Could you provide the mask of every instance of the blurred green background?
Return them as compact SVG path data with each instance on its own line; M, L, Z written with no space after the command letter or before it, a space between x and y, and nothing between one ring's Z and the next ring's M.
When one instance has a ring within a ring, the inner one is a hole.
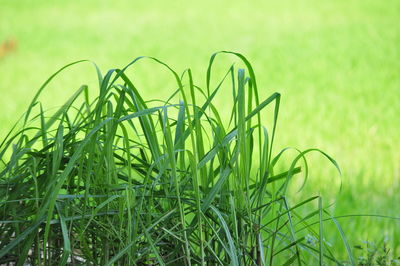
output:
M342 168L343 189L338 195L338 175L326 161L317 156L310 157L310 181L303 193L322 193L329 197L336 196L335 214L379 214L400 217L400 32L400 1L396 0L272 1L100 1L0 0L0 41L14 38L17 48L0 58L0 139L4 137L8 129L24 111L37 89L52 73L65 64L80 59L90 59L97 63L103 72L111 68L124 66L137 56L150 55L165 61L180 73L187 67L193 68L198 85L203 86L205 82L205 73L210 55L218 50L230 50L242 53L253 63L261 92L265 97L275 91L283 93L276 150L287 146L301 148L318 147L335 157ZM340 220L353 246L364 240L378 241L387 236L390 246L400 251L400 221L365 217ZM78 66L60 76L44 94L43 101L55 105L60 104L82 84L95 84L96 77L92 67L87 64ZM167 79L156 71L153 64L140 64L134 75L142 86L141 90L147 99L164 97L172 92ZM219 63L220 69L227 69L235 58L226 56ZM340 242L333 232L327 241Z

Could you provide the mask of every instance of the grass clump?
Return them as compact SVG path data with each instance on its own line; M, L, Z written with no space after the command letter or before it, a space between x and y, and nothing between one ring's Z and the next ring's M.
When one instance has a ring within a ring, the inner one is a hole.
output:
M310 261L340 263L325 240L323 222L333 219L348 251L348 262L355 263L341 226L323 207L321 196L314 196L293 205L288 202L286 190L292 177L299 173L301 160L307 176L306 153L318 150L337 167L336 161L320 150L310 149L299 153L286 171L276 173L276 165L286 150L273 154L273 145L281 97L278 92L260 101L254 72L248 60L239 53L221 52L236 55L244 65L244 69L231 66L222 80L216 86L212 85L213 64L219 52L212 56L207 70L206 89L195 85L190 68L180 76L166 64L154 58L148 58L162 65L169 71L176 82L176 89L169 100L161 101L145 101L125 70L144 58L138 58L123 69L112 69L102 76L98 70L99 90L96 99L90 100L88 86L83 86L61 107L52 113L44 110L38 99L43 90L59 72L75 63L66 66L48 79L33 100L21 121L22 127L11 131L0 146L1 165L0 180L0 263L65 264L168 264L271 265L276 263L284 265L302 264ZM222 117L214 103L215 97L231 98L232 109L229 118ZM261 125L267 116L263 112L268 106L272 106L271 130ZM230 96L220 90L227 84L230 88ZM302 217L304 210L313 209Z

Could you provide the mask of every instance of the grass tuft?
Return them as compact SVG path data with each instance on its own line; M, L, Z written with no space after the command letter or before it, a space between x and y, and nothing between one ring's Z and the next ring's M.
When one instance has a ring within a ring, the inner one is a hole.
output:
M13 128L0 146L0 159L3 165L0 174L0 263L24 263L50 265L83 264L110 265L156 264L279 265L303 264L311 261L342 263L333 255L332 248L323 237L323 221L334 219L322 205L322 197L314 196L290 206L287 191L289 181L301 172L300 162L308 169L305 154L314 151L320 152L339 170L336 161L318 149L301 150L289 168L282 172L276 172L276 165L286 149L274 154L273 149L281 98L278 92L264 100L260 100L254 69L242 54L224 51L212 55L207 70L205 90L194 83L190 69L179 75L166 64L154 58L137 58L125 68L109 70L103 77L97 68L99 88L96 98L90 100L88 87L84 85L57 111L44 110L38 99L45 88L59 73L81 61L67 65L50 77L39 90L20 122L22 126ZM168 100L146 101L125 70L143 60L151 60L165 67L177 84ZM221 81L214 87L212 80L213 67L217 58L221 53L238 57L245 68L230 67ZM215 97L222 97L233 104L227 120L214 104ZM348 244L338 221L334 221L348 249ZM269 121L272 125L270 130L263 126L262 121ZM222 86L231 88L230 96L221 90ZM315 211L303 217L301 213L311 208ZM348 250L349 262L354 263L352 252ZM271 118L265 110L272 110ZM317 239L316 245L309 239Z

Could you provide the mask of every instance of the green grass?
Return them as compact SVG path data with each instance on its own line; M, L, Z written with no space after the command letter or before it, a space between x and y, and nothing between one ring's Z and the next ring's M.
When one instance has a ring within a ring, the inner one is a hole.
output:
M38 91L24 115L11 130L0 146L0 157L2 164L0 175L1 214L0 219L0 263L17 262L44 265L75 263L110 265L115 264L204 264L234 265L313 264L317 262L322 266L325 260L335 264L357 263L346 235L337 219L350 217L334 217L319 195L308 196L305 200L296 200L288 191L288 186L304 166L305 184L309 170L306 156L314 151L324 157L340 172L337 162L326 153L316 148L299 151L286 170L277 173L277 163L285 159L290 147L274 153L273 148L281 98L278 92L260 101L254 70L245 57L238 53L221 52L234 55L242 61L245 67L236 70L233 64L222 80L213 85L213 66L219 52L211 57L207 70L206 88L200 88L193 79L191 68L179 75L169 66L155 58L147 58L166 68L176 82L176 89L166 101L157 99L145 100L125 71L146 58L140 56L123 69L112 69L103 76L96 66L99 84L97 95L91 100L89 87L85 84L57 110L47 110L38 99L56 77L64 70L84 61L79 61L62 68L49 78ZM348 257L343 258L338 243L332 246L325 238L326 222L332 222L337 228L328 232L340 236ZM213 102L217 97L224 97L226 106L232 105L230 117L222 117ZM269 120L265 109L272 105L271 128L264 127L261 121Z
M237 53L223 52L237 56L243 63L246 69L231 67L222 80L213 85L213 65L219 53L212 55L207 71L207 87L202 89L194 82L190 68L180 76L167 65L157 59L149 58L167 69L176 81L176 90L167 101L157 100L145 101L125 70L146 58L138 58L122 70L117 69L109 70L103 77L98 70L98 94L90 101L88 85L84 85L60 108L54 111L46 110L37 100L58 73L50 77L41 88L21 120L21 129L15 127L0 146L0 153L3 166L0 175L1 220L0 263L12 262L49 265L75 263L81 259L87 264L111 265L116 262L122 264L190 264L249 265L298 264L328 261L332 263L356 262L341 226L323 205L322 197L316 195L291 205L287 191L288 185L304 164L306 179L308 174L307 153L318 152L340 171L335 160L317 148L299 152L286 171L276 173L276 164L285 157L286 148L279 152L272 152L281 98L277 92L262 101L259 96L254 70L245 57ZM338 252L325 241L323 224L327 221L334 221L348 253L348 258L338 258ZM214 105L214 98L225 97L226 104L232 103L231 117L222 117ZM273 105L272 128L268 129L260 123L268 117L263 109ZM223 91L223 87L230 87L230 92ZM317 243L306 239L316 239Z
M275 145L278 150L286 146L301 148L319 147L337 159L342 169L343 191L338 195L338 184L332 189L332 181L337 175L318 157L309 156L312 167L308 183L301 193L292 194L300 199L318 191L329 200L336 197L335 214L365 213L399 216L399 190L400 162L398 123L400 104L398 93L400 86L400 55L398 47L400 32L397 22L400 16L399 1L354 0L350 1L258 1L253 3L224 1L199 1L189 5L182 1L167 2L151 1L133 4L128 1L118 1L110 5L104 1L87 1L83 3L38 1L14 1L2 0L0 11L0 40L14 35L18 42L18 50L0 61L0 134L3 138L18 116L23 112L44 78L65 63L88 57L97 62L102 69L125 65L132 58L138 55L151 55L171 63L181 73L186 66L191 66L196 80L205 88L204 67L210 54L217 50L226 49L238 51L246 55L253 63L258 76L261 99L275 90L284 95ZM385 234L389 237L388 245L400 252L399 227L397 222L374 218L354 218L341 221L352 245L358 245L364 240L379 242ZM48 106L58 106L84 82L93 88L97 83L92 68L82 65L60 76L51 85L40 99ZM167 98L173 86L171 79L162 75L154 78L151 73L162 73L153 65L144 64L135 70L135 81L145 98ZM221 76L232 61L230 57L216 69L217 76ZM223 117L230 114L219 97L215 103ZM331 234L327 223L326 238L333 244L341 242L340 237ZM281 170L290 166L282 162Z

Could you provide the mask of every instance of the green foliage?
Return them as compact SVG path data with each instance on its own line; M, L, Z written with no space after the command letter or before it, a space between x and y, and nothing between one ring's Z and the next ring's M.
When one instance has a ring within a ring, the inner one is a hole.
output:
M360 256L358 256L358 266L367 266L376 265L383 266L396 265L400 265L400 257L396 257L393 253L388 246L387 239L384 240L376 244L372 242L365 241L363 245L359 245L355 246L356 250L359 250Z
M0 146L0 154L3 165L0 174L0 263L14 262L44 265L78 263L107 265L116 264L155 264L286 265L312 262L341 264L324 238L324 221L333 220L345 246L349 246L339 222L325 209L321 196L314 196L291 205L287 194L288 182L302 171L299 165L303 160L307 172L306 153L318 151L338 169L337 163L325 153L316 149L309 149L299 153L284 172L275 171L287 148L274 155L273 147L281 97L279 93L274 93L264 100L260 100L254 71L248 60L239 53L221 52L212 56L207 70L206 89L196 86L190 68L180 76L164 63L154 58L137 58L125 68L109 70L103 77L98 70L99 92L92 101L87 86L82 86L64 105L54 112L44 111L38 99L45 88L62 70L79 62L68 65L56 73L41 87L21 121L22 126L18 131L15 126ZM176 82L176 89L168 100L146 101L124 70L144 59L163 65ZM245 68L230 67L223 79L214 86L212 75L215 58L221 53L234 55L240 59ZM213 103L216 97L222 97L232 109L230 118L222 117ZM264 127L261 121L272 121L271 130ZM348 261L354 263L353 255L348 247Z

